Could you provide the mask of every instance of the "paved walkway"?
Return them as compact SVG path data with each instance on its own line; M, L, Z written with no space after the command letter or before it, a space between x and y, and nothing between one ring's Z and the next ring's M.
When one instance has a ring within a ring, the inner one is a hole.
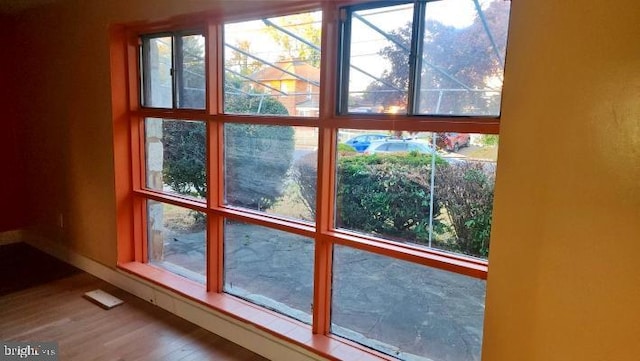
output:
M407 360L459 361L480 359L484 305L485 283L479 280L380 256L337 245L334 251L334 269L332 318L333 324L331 332ZM311 306L313 287L313 241L299 236L258 226L231 222L227 224L225 250L227 263L225 269L226 291L308 323L311 323ZM165 242L165 260L204 275L204 246L203 232L168 236Z

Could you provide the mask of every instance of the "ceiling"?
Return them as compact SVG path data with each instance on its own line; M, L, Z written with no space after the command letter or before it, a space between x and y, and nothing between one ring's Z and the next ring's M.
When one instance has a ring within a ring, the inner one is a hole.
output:
M40 6L57 1L58 0L0 0L0 14L14 14L28 9L33 8Z

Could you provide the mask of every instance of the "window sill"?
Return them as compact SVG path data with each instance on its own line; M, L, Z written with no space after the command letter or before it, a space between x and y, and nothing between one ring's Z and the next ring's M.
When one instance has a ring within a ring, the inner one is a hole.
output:
M204 285L181 277L154 266L137 262L131 262L118 265L120 269L175 292L179 295L203 305L241 322L252 325L281 339L302 347L322 357L332 360L374 361L387 360L393 360L393 358L337 336L313 334L310 326L233 296L225 293L219 293L207 292Z

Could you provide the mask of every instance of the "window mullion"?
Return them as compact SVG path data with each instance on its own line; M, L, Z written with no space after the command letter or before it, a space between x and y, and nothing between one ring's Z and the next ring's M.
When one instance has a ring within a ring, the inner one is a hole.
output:
M222 61L219 60L223 55L221 48L221 33L219 25L213 23L209 23L206 28L205 41L205 74L206 80L205 89L205 105L207 114L217 114L221 113L221 106L218 102L218 96L222 93L224 77L221 68Z
M330 330L332 268L333 260L333 244L320 235L333 227L334 218L335 200L334 194L335 182L334 176L337 133L336 129L330 128L322 128L320 132L317 193L317 223L315 243L313 321L313 333L318 334L327 334Z
M140 68L141 92L140 103L138 109L144 105L148 105L151 94L150 88L151 86L150 77L141 70L144 69L149 69L151 65L150 63L149 44L149 38L143 38L140 47L140 54L142 59L140 63Z
M224 280L224 218L212 212L208 212L207 239L207 291L219 293L223 292ZM208 209L218 207L221 202L221 191L223 184L222 170L223 170L221 142L222 144L222 125L216 122L209 121L207 124L207 145L208 159L207 175L208 183Z
M348 94L348 86L337 79L348 79L348 74L346 77L340 74L341 71L348 71L348 57L339 55L341 50L348 48L339 46L345 39L339 39L337 35L345 33L340 31L341 27L350 25L344 23L343 11L328 2L323 8L321 72L322 82L320 104L331 104L320 107L319 140L318 154L316 208L316 226L314 271L313 318L312 329L314 334L326 334L330 333L331 317L331 292L333 260L333 243L320 235L333 228L335 203L335 184L334 175L337 138L337 129L329 126L326 121L328 117L332 117L349 103L345 100L341 100L336 94ZM335 61L340 56L341 65Z
M215 208L221 204L223 184L223 155L222 151L223 138L222 125L214 120L207 120L207 182L208 186L207 203L208 209ZM224 218L212 212L208 212L207 237L207 291L219 293L223 292L224 282ZM205 77L206 81L205 88L205 105L208 114L218 114L220 109L216 96L222 92L222 79L219 68L221 63L220 58L223 54L219 50L220 34L218 25L209 23L206 28L205 41Z
M179 102L178 96L179 82L176 66L182 63L181 59L182 59L181 41L180 36L174 35L171 38L172 53L171 60L171 70L172 98L172 108L177 110Z
M412 27L411 46L411 53L409 57L410 61L410 74L409 79L407 113L410 115L416 114L420 95L422 60L422 55L424 39L425 14L426 2L416 2L414 9L414 14Z
M336 94L336 102L338 109L334 110L341 114L348 112L350 61L350 45L349 47L351 36L351 18L350 11L344 8L337 10L338 14L338 23L339 39L335 45L338 50L338 56L339 62L337 74L337 78L338 84Z

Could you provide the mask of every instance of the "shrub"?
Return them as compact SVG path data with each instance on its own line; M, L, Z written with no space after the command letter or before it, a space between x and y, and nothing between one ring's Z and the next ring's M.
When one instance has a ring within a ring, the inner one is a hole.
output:
M316 211L317 174L317 151L304 156L297 160L294 166L292 174L294 182L298 185L301 201L309 211L312 219L315 219Z
M289 126L278 126L228 123L225 127L225 167L226 201L231 204L259 210L265 210L271 207L277 198L282 195L284 182L291 164L294 148L294 129Z
M357 154L357 152L355 148L347 144L343 143L338 143L338 152L339 156L348 156Z
M338 159L337 176L337 205L336 216L337 226L380 235L401 241L422 242L428 240L431 162L430 156L411 154L407 155L370 155L342 156ZM494 173L493 165L476 162L447 163L438 156L436 163L434 209L434 235L433 240L438 247L478 257L486 257L489 251L492 216ZM316 199L317 154L313 153L301 158L295 165L294 179L299 186L303 201L311 213L315 215ZM451 240L442 241L447 234L452 234Z
M253 209L264 210L272 206L275 200L282 195L282 187L292 161L294 146L294 129L289 126L269 126L229 123L225 127L226 198L231 203ZM206 197L206 151L205 146L206 128L204 123L184 122L163 122L163 137L164 163L163 182L179 193L192 196ZM235 95L225 98L226 110L232 113L249 113L288 114L286 108L274 98L266 97L262 100L245 95Z
M200 122L191 122L165 121L163 124L163 182L171 187L172 189L181 194L192 196L206 197L206 184L205 149L206 129L205 124Z
M407 155L380 155L345 157L341 158L338 163L337 212L337 226L377 234L405 241L419 242L428 239L428 233L431 195L430 189L431 157L414 153ZM439 213L439 202L434 202L434 215ZM437 164L441 164L442 160L438 158ZM436 227L438 222L434 221Z
M317 173L317 167L318 155L316 151L299 158L294 165L292 174L294 182L298 185L301 200L314 219L316 212ZM338 154L340 158L347 156L358 155L357 151L352 146L342 143L338 143Z
M494 187L494 171L486 168L492 165L475 162L466 162L437 168L436 173L436 193L441 206L446 212L449 220L448 224L455 236L455 241L447 246L453 250L466 254L485 258L489 253Z

